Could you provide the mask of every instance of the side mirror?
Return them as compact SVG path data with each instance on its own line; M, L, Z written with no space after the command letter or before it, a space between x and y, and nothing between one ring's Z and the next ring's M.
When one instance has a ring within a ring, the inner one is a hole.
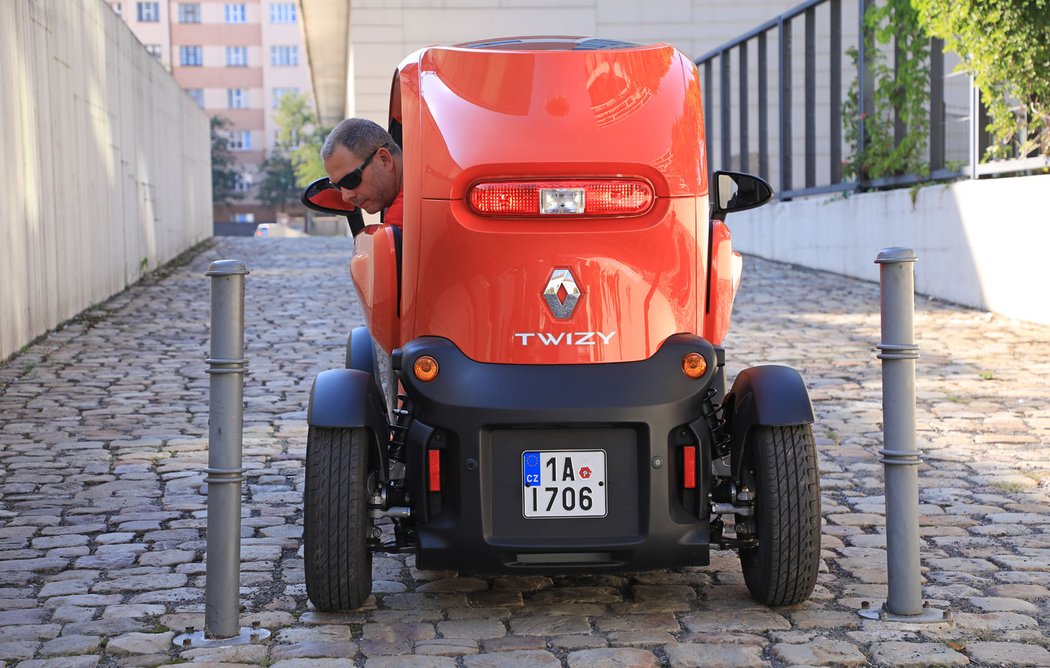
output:
M304 191L301 197L302 204L312 210L331 215L349 215L356 212L356 207L343 201L340 191L332 185L328 177L323 177L310 184Z
M723 220L727 213L741 211L758 207L764 204L772 198L773 194L771 186L764 180L756 176L744 173L724 171L717 171L714 175L715 192L712 201L713 210L712 217Z
M301 197L302 204L311 210L330 215L345 215L353 237L355 237L365 227L362 212L356 207L344 201L339 190L333 186L327 177L323 177L310 184L304 191Z

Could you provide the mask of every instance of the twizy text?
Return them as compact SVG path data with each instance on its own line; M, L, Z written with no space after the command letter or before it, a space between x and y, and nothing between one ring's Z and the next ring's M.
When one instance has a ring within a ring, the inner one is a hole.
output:
M602 332L565 332L554 334L542 332L524 333L515 333L514 337L520 337L521 345L528 346L532 337L541 344L545 346L556 346L560 345L573 346L597 345L599 339L606 344L616 335L615 331L607 334Z

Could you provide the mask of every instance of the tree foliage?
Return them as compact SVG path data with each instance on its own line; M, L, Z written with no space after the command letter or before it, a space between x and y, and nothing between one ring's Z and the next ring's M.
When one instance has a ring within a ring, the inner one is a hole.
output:
M863 45L866 69L870 77L873 109L862 109L861 100L863 93L855 80L843 105L844 126L853 153L844 166L844 176L868 180L901 175L926 174L929 170L926 153L929 131L928 109L930 84L929 63L929 39L920 28L911 0L886 0L869 6L864 16L865 36ZM846 50L856 68L860 55L855 47ZM895 127L898 117L906 132L898 136ZM860 120L863 120L863 151L860 140Z
M1001 157L1013 153L1023 156L1037 150L1044 156L1050 157L1050 0L912 0L922 26L930 36L943 39L947 50L953 51L963 59L960 69L971 72L989 110L991 120L988 129L998 143L989 149L989 157Z
M283 95L274 118L278 127L277 136L277 150L285 154L293 167L297 188L304 188L313 181L325 175L319 151L330 129L320 126L307 96L300 93L294 92Z
M301 188L297 184L294 165L286 153L276 149L265 159L260 168L262 178L258 186L258 197L261 202L280 211L284 211L288 204L298 201Z
M237 169L235 159L230 149L226 131L231 125L229 120L219 116L215 116L210 119L211 151L212 200L214 205L228 205L235 201L243 198L243 194L236 191L239 170Z

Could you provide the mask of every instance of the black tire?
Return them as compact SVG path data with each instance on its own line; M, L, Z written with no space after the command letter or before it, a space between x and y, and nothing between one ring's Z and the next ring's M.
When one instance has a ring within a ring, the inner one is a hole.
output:
M310 427L308 432L304 502L304 546L307 595L317 609L324 611L351 610L362 606L372 592L372 556L367 542L368 518L367 491L369 434L363 429Z
M755 499L755 516L753 520L758 541L758 547L740 550L741 567L748 589L755 600L769 606L793 605L806 600L814 589L819 568L820 554L821 518L819 481L815 445L810 424L774 427L757 426L750 431L746 445L749 455L745 481L751 484Z

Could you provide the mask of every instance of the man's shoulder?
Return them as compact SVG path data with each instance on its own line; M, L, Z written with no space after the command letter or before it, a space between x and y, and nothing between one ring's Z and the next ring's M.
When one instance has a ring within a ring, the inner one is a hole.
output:
M383 222L387 224L395 225L399 227L402 226L403 219L404 199L404 192L402 189L391 204L385 210L383 217Z

